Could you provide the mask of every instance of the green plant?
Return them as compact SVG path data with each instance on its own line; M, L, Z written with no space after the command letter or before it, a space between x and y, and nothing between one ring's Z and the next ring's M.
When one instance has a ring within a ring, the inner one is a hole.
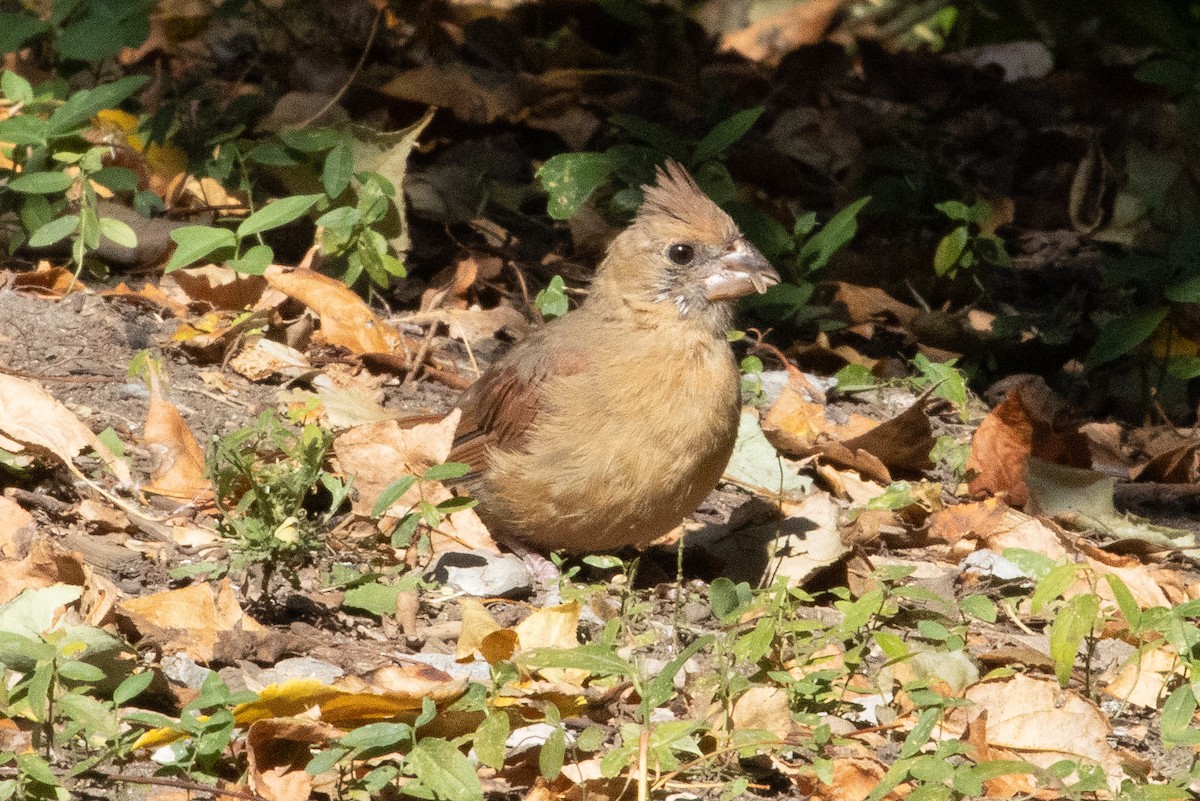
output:
M145 76L133 76L91 89L78 90L64 100L49 91L35 91L29 82L10 70L0 75L0 94L22 109L0 122L0 142L12 143L12 149L2 154L12 162L9 168L0 167L0 178L12 192L0 194L0 212L13 212L21 223L6 230L9 253L23 246L38 248L50 246L70 237L72 242L71 253L77 276L88 254L99 247L102 236L128 248L137 245L136 234L124 221L98 215L97 184L116 192L136 191L138 179L130 169L104 165L107 147L90 147L81 135L97 112L114 107L135 93L145 82Z
M747 356L741 360L739 368L742 375L741 390L743 401L752 404L757 404L764 400L766 396L763 386L762 375L764 368L762 360L756 356Z
M453 462L429 467L421 476L403 476L393 481L383 490L372 509L372 516L379 518L416 485L419 497L402 515L390 534L391 546L398 549L410 547L415 541L421 551L428 551L428 530L437 528L446 516L477 506L476 500L464 495L455 496L435 503L425 499L423 482L440 481L450 481L465 476L470 470L469 465ZM423 522L426 528L424 533L419 534L419 528Z
M939 362L932 361L919 352L913 357L912 364L916 372L909 380L910 385L919 390L931 388L934 396L947 400L954 406L962 421L966 422L970 415L968 404L969 398L967 387L967 378L957 364L957 358Z
M637 116L625 114L614 116L611 121L621 140L603 152L563 153L548 159L538 170L537 177L549 197L547 211L553 219L570 219L599 187L611 182L612 191L608 199L609 208L616 216L626 218L635 212L642 200L640 186L653 183L655 166L669 157L687 166L701 187L721 206L734 199L735 191L731 176L720 160L726 151L749 131L764 110L760 107L741 111L718 123L698 139L688 139L658 124Z
M171 730L183 736L169 744L171 758L164 762L164 770L210 784L213 776L219 775L221 762L231 756L229 750L235 736L236 726L233 710L235 706L257 700L258 696L250 691L232 692L216 671L209 671L202 684L199 695L184 707L177 721L157 713L139 712L127 714L126 720L149 727Z
M948 201L936 204L935 208L952 221L959 223L939 241L934 256L933 266L937 275L955 278L960 271L969 272L981 266L1008 267L1012 265L1003 240L994 233L995 221L992 205L986 201L981 200L969 206L959 201Z
M433 720L437 713L435 704L426 697L420 714L411 725L401 722L383 722L364 725L345 734L331 747L315 755L306 766L306 772L315 776L337 769L339 781L339 798L362 793L372 798L390 785L403 788L405 794L421 798L467 801L483 798L483 791L474 767L454 742L435 737L418 737L418 730Z
M286 131L262 140L223 136L211 144L216 153L203 167L205 172L223 183L235 181L246 196L252 198L261 174L274 174L287 186L307 191L279 198L237 222L236 228L210 225L183 226L171 233L178 246L167 266L168 272L205 259L225 262L237 272L260 275L274 259L274 252L262 235L292 223L317 209L318 243L333 268L340 268L344 282L351 285L364 275L376 286L387 286L393 278L403 278L407 273L396 253L404 244L403 222L395 183L387 175L358 166L377 161L396 178L402 177L403 161L429 117L411 128L391 135L356 129L351 133L321 128Z
M139 47L149 37L151 12L155 6L154 0L77 0L70 2L58 1L47 4L49 13L42 15L32 10L0 12L0 52L13 53L24 47L32 47L41 56L50 56L63 62L82 62L94 64L113 58L125 47Z
M536 295L534 304L544 320L550 320L564 315L568 310L569 306L565 283L561 276L555 275L547 286Z
M61 584L37 590L26 590L0 608L0 664L4 671L0 708L6 718L33 722L33 752L0 751L0 764L15 764L16 776L0 782L0 798L68 798L63 781L82 775L129 745L129 735L123 731L116 710L146 689L153 675L150 671L128 675L130 652L124 643L102 630L86 625L57 626L54 622L60 605L79 599L82 589ZM77 754L72 768L57 774L52 765L64 750Z
M827 266L833 256L847 245L858 232L858 214L872 201L869 196L854 201L836 213L824 225L818 225L816 212L809 212L796 219L790 235L771 220L771 225L779 231L768 234L768 230L759 225L760 239L767 238L773 243L762 252L779 265L784 281L769 288L766 293L744 299L744 307L769 320L792 320L797 323L808 322L829 313L827 308L808 305L815 288L814 275Z
M282 422L274 411L267 410L252 424L224 436L214 436L206 451L206 471L213 485L216 504L221 514L217 530L232 541L233 557L229 567L238 572L251 565L261 565L264 595L276 568L294 582L294 568L305 561L318 544L318 531L344 503L350 488L324 469L323 462L333 437L327 432L309 423L298 430ZM319 487L328 495L321 499L322 510L310 514L305 506L315 498L314 491ZM192 573L207 567L210 572L219 566L193 566Z

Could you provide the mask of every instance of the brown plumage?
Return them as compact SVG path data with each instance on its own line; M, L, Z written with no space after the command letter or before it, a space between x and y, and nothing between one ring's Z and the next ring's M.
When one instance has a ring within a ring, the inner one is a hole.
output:
M726 338L734 299L777 283L778 275L742 235L729 216L704 195L683 168L671 161L645 193L645 201L632 224L611 243L583 305L543 327L513 347L464 393L458 404L463 413L450 459L473 467L468 483L482 517L497 539L549 550L594 552L650 542L675 527L716 485L732 452L739 416L739 373Z

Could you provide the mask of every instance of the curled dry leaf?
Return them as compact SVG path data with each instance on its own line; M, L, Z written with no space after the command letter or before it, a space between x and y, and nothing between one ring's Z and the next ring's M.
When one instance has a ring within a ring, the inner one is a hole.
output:
M846 422L836 423L829 418L826 405L807 400L790 383L770 409L763 423L763 429L769 441L785 454L800 458L817 454L825 461L840 467L856 470L866 478L885 484L892 482L892 470L911 473L929 469L934 465L927 457L935 442L930 422L924 408L924 397L918 399L903 412L884 423L861 415L850 415Z
M264 627L243 612L227 579L215 586L203 583L126 600L116 605L118 618L126 634L155 643L166 652L183 652L198 662L210 662L214 657L219 641L234 632L265 633Z
M342 734L341 730L325 722L293 718L270 718L254 722L248 727L246 739L247 774L250 790L270 801L307 801L313 791L314 779L305 770L312 753L311 746L322 746L339 738Z
M60 266L52 266L49 262L41 261L34 271L19 273L13 276L11 283L12 290L18 293L47 298L57 299L65 296L69 293L86 292L91 291L75 277L74 273Z
M1027 481L1027 460L1031 455L1055 464L1077 467L1091 467L1087 437L1071 426L1062 413L1046 414L1031 406L1021 387L1010 389L1004 401L987 415L975 433L967 468L977 474L970 484L971 492L1004 493L1008 502L1015 506L1024 506L1029 496Z
M212 488L205 474L204 455L194 435L178 410L163 394L160 379L152 371L150 383L150 403L142 438L155 459L150 484L143 489L148 493L181 499L192 499Z
M106 445L69 410L48 392L35 383L0 372L0 446L11 451L20 451L26 446L34 446L44 449L57 457L76 475L80 474L72 459L81 451L88 447L96 453L122 484L133 484L127 464L110 451Z
M345 348L353 353L394 352L404 348L407 338L375 315L360 297L338 280L307 269L270 265L264 275L271 286L305 304L317 314L321 322L320 336L328 343Z

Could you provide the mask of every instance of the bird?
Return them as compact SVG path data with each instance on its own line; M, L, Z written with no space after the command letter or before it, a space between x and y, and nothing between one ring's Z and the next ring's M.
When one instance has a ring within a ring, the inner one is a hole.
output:
M465 463L471 471L462 479L494 539L516 549L584 554L614 551L629 545L645 545L674 529L716 486L732 454L740 417L740 373L727 336L738 297L764 291L781 280L776 271L680 164L671 160L656 169L656 182L642 188L644 199L631 224L612 240L579 307L533 331L490 366L457 400L461 415L448 461Z

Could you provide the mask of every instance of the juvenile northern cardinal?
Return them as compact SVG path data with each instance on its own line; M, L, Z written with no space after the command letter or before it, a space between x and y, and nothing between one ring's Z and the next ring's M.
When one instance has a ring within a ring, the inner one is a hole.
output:
M531 334L498 360L458 401L462 414L450 460L469 464L473 472L465 479L484 521L498 540L543 550L597 552L652 541L675 527L716 486L732 453L739 419L739 372L726 337L736 299L779 282L779 275L679 164L669 161L653 185L644 188L645 201L632 224L612 241L582 306Z

